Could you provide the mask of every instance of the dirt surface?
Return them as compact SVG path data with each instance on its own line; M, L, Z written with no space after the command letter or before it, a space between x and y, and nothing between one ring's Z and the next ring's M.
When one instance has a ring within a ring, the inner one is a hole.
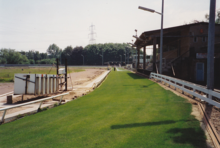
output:
M19 111L24 110L29 108L31 107L18 107L20 108L15 108L7 110L7 112L5 113L9 114ZM4 112L5 111L0 111L0 116L2 116Z
M73 89L75 86L84 86L88 84L94 79L100 75L105 71L107 70L99 69L85 69L85 71L74 73L68 74L68 76L70 76L68 85L68 88L72 88L73 85ZM72 79L72 84L71 82Z
M216 129L217 132L220 137L220 109L214 106L207 104L203 104L204 107L207 114L211 120L211 121Z
M90 92L93 91L93 87L87 88L85 86L90 83L96 78L102 74L102 73L107 70L99 69L86 69L86 70L83 74L82 72L76 73L72 73L71 76L72 84L71 81L69 82L68 87L69 90L72 90L69 95L64 96L64 100L70 100L75 99L84 95L85 95Z
M14 90L14 83L0 83L0 95L3 94L10 92Z
M68 78L70 75L70 78L68 80L68 87L72 88L72 84L73 86L79 85L77 86L82 85L86 85L92 80L104 72L106 70L100 69L85 69L85 71L80 72L76 72L69 74L68 73ZM0 95L3 94L10 92L14 90L14 83L0 83ZM72 83L71 82L72 79Z
M104 71L107 71L104 69L97 69L92 68L94 69L85 69L85 71L70 73L72 74L68 74L68 77L70 77L68 80L68 89L69 95L64 96L62 100L62 102L67 102L87 94L89 92L93 91L93 90L92 86L91 88L85 87L86 85L90 83L96 78L101 75ZM59 91L59 92L51 94L34 96L35 95L24 95L23 100L21 95L14 96L13 100L13 104L25 103L26 102L32 101L43 98L48 97L53 95L57 95L66 91ZM14 84L12 83L0 83L0 95L3 94L13 91ZM9 114L24 110L30 108L30 106L24 106L26 107L21 107L8 110L5 115ZM49 104L53 106L53 104L57 103L60 101L60 97L52 99L43 102L43 104ZM0 101L0 103L3 103L3 107L2 105L0 108L7 107L6 99L4 99ZM3 113L3 112L2 110L0 113L0 117ZM37 104L31 104L34 105L39 105L39 103L35 103Z

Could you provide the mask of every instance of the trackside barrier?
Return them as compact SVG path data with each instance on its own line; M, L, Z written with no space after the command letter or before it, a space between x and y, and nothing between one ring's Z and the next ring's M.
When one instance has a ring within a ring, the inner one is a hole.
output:
M178 79L163 75L154 73L151 73L150 75L150 79L154 78L155 79L159 80L175 87L175 89L177 88L198 98L209 103L210 104L215 106L219 108L220 108L220 103L213 100L212 101L212 97L216 97L216 98L220 99L220 93L218 93L212 90L210 90L200 86L193 83L192 83ZM198 91L199 91L204 93L208 95L202 95L198 93L195 92ZM186 88L187 87L189 88Z
M61 96L59 104L61 104L61 103L63 96L70 94L68 93L70 92L66 93L65 93L49 97L33 101L21 104L15 105L11 107L8 107L0 109L0 111L4 111L4 114L3 112L1 123L4 123L4 118L6 114L6 112L7 110L23 106L28 105L35 103L41 102L40 103L37 111L39 111L39 109L40 109L43 102L43 101L51 99L58 97L60 97Z

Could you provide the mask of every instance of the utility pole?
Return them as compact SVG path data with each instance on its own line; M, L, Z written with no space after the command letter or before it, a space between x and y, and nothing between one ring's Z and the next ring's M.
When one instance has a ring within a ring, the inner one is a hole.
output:
M129 51L128 49L127 56L127 64L129 64Z
M62 52L60 55L60 65L62 65L62 61L61 56Z
M162 74L162 69L163 71L162 66L163 66L162 62L163 48L163 25L164 11L164 0L162 0L162 4L161 19L161 25L160 40L160 74Z
M102 58L102 66L103 64L103 57L104 56L100 55Z
M67 59L65 59L65 91L67 91Z
M138 51L137 47L135 51L136 51L135 55L136 53L135 57L136 61L136 70L137 68L137 49Z
M56 59L57 63L57 76L59 73L59 59L58 58Z
M104 64L103 61L104 58L103 53L103 48L102 51L102 66Z
M84 64L84 57L81 53L81 55L83 58L83 66Z
M125 51L125 55L124 53L125 57L125 67L126 65L126 48Z
M90 36L89 44L95 44L96 42L95 37L96 33L94 32L95 28L95 25L92 24L89 29L90 29L89 38Z
M208 39L208 47L207 64L207 89L214 90L214 51L215 35L215 16L216 4L216 0L210 0L210 5L209 22Z

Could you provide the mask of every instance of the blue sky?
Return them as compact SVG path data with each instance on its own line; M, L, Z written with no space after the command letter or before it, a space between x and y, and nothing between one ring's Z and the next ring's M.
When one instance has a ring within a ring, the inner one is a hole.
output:
M62 49L70 45L73 47L77 46L81 46L85 47L89 42L88 33L89 35L89 27L91 24L95 24L96 39L96 43L116 43L131 42L133 36L137 28L139 36L142 32L161 28L160 27L160 23L161 19L160 15L140 10L137 6L142 6L150 8L160 12L161 10L161 0L82 0L6 0L0 0L0 48L11 48L19 51L24 50L24 51L33 50L41 52L45 52L49 45L53 43L57 44ZM182 25L195 19L200 20L205 20L204 15L209 12L210 0L165 0L164 17L164 28L169 27ZM220 4L217 0L216 9L220 9Z

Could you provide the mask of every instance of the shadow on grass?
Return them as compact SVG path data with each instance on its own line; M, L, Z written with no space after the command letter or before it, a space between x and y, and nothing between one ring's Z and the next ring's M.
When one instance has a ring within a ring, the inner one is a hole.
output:
M182 121L187 122L198 121L195 119L192 120L180 120L176 121L170 120L155 122L151 122L139 123L123 124L124 125L112 125L111 128L112 129L129 128L131 128L145 126L151 126L160 125L169 124L173 124L179 122L184 122Z
M146 79L146 78L139 76L133 73L127 73L131 78L136 79Z
M206 142L206 138L204 132L200 127L199 129L193 128L173 128L166 132L172 134L171 138L173 139L173 142L181 144L189 144L194 146L192 147L199 148L207 148Z
M131 128L145 126L152 126L159 125L168 124L172 124L177 122L179 121L168 120L167 121L153 122L138 123L127 124L119 125L112 125L111 128L112 129L129 128Z
M122 85L125 87L135 87L140 86L142 88L146 88L152 85L156 84L157 83L152 83L148 85Z
M141 87L146 88L152 85L153 85L157 84L153 82L152 83L148 85L144 85Z

